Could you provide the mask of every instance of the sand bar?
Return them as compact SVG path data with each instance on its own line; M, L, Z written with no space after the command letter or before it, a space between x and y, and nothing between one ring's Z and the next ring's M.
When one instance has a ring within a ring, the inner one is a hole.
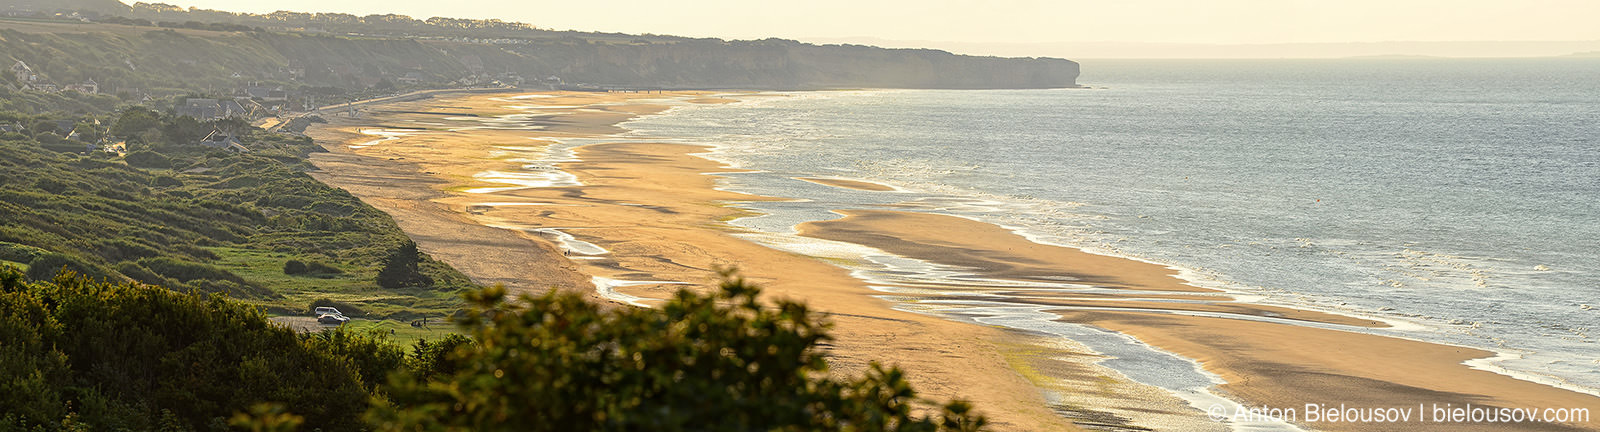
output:
M632 298L663 298L686 283L702 286L712 281L717 266L737 266L774 296L802 299L834 321L836 339L827 348L837 373L857 373L872 360L908 368L913 384L927 396L939 399L962 398L973 400L1003 430L1073 430L1073 426L1048 408L1040 390L1013 367L1002 347L1025 344L1011 332L894 310L844 269L816 259L764 247L734 236L727 226L716 222L744 214L723 202L766 198L715 190L715 178L704 174L730 171L716 162L690 155L707 147L664 143L600 143L577 148L573 160L559 165L582 186L504 189L480 194L466 191L497 185L473 177L487 171L513 172L552 143L563 139L590 138L617 131L615 123L664 108L650 100L694 95L594 94L557 93L552 97L514 101L523 105L586 106L511 120L494 116L522 115L487 96L443 98L384 106L384 113L335 118L315 133L334 154L316 159L326 180L401 218L427 221L401 226L416 236L421 249L456 266L479 281L498 281L498 274L514 274L527 278L521 289L532 291L548 286L594 290L591 280L626 282L610 288ZM370 147L348 148L359 128L441 121L439 116L424 114L434 107L476 107L484 116L449 119L446 126ZM349 166L327 163L348 156L396 168L386 174L421 203L389 198L396 192L349 180ZM483 249L478 243L539 242L526 250L528 263L470 264ZM552 238L538 234L539 230L556 230L607 251L601 255L568 257ZM448 234L471 229L471 241L442 241ZM488 206L482 204L537 202L543 205ZM535 262L545 267L537 272L524 269Z
M842 188L849 189L867 191L893 191L897 189L890 186L866 181L845 179L809 177L797 177L796 179L813 183Z
M837 341L827 348L841 374L860 370L869 360L901 365L928 397L973 399L1004 430L1071 430L1063 415L1083 424L1152 427L1163 430L1226 430L1168 393L1133 382L1095 363L1103 358L1069 342L897 310L863 282L833 263L757 245L721 221L747 215L727 202L773 199L717 190L714 175L731 169L695 155L706 147L684 144L600 141L573 149L565 141L600 138L624 130L616 124L681 103L726 103L693 93L653 94L554 93L519 99L511 95L466 95L384 105L356 118L336 117L313 132L333 153L315 158L323 179L394 215L425 251L456 266L481 283L503 282L520 290L573 289L596 295L594 282L602 280L615 301L645 305L689 284L705 285L719 266L737 266L775 295L805 300L835 321ZM991 280L1085 285L1140 294L1094 292L1017 295L1014 286L937 285L949 292L978 291L1010 295L1017 304L1058 310L1065 320L1125 332L1155 346L1195 359L1229 382L1222 390L1250 404L1293 404L1317 396L1324 403L1350 402L1411 406L1435 400L1503 406L1600 407L1597 398L1469 369L1459 362L1489 355L1482 351L1275 322L1282 321L1355 328L1382 327L1382 323L1362 318L1249 303L1184 283L1165 266L1035 243L998 226L961 218L901 211L846 210L844 219L802 225L805 235L857 244L957 268ZM546 168L570 176L570 184L516 184L483 173L539 173ZM373 141L362 128L421 128L392 141L359 148L347 144ZM1392 424L1315 424L1316 428L1334 430L1395 430ZM1463 430L1459 424L1418 424L1400 430ZM552 166L529 166L562 150L571 153ZM1041 387L1064 397L1046 401Z
M1075 309L1052 310L1065 322L1088 324L1134 336L1141 341L1197 361L1229 383L1220 387L1231 397L1251 405L1304 410L1305 404L1411 408L1441 406L1496 408L1587 408L1600 412L1600 398L1470 368L1462 362L1494 356L1493 352L1348 331L1249 319L1264 317L1362 328L1384 326L1380 322L1319 312L1228 301L1228 297L1194 297L1206 303L1176 303L1075 298L1069 294L1053 298L1036 296L1011 301L1021 304L1069 306ZM1171 290L1172 269L1138 261L1085 253L1075 249L1034 243L996 226L952 216L894 211L841 211L843 219L802 224L801 234L866 245L925 260L970 268L978 274L1010 278L1065 276L1099 286L1152 290ZM1301 422L1306 427L1321 430L1507 430L1507 424L1418 421L1398 427L1391 423ZM1594 430L1600 423L1574 425L1523 423L1512 425L1515 430ZM1217 312L1225 316L1193 316L1158 311ZM1158 309L1154 312L1106 309Z

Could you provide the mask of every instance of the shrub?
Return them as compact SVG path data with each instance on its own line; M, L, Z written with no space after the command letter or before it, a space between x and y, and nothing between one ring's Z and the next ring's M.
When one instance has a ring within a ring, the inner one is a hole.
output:
M307 309L308 312L314 310L319 307L332 307L339 310L344 315L354 317L360 317L366 315L364 310L352 304L348 303L335 301L325 298L320 298L312 302Z
M344 274L343 270L328 264L316 261L304 262L297 260L290 260L285 263L283 271L285 274L292 275L329 276Z
M259 403L276 402L306 418L305 430L356 431L365 429L358 419L369 398L348 358L302 345L292 331L271 323L254 307L215 296L188 294L136 284L109 284L67 274L46 282L22 283L17 273L0 268L0 333L7 336L0 348L0 405L5 412L0 429L37 430L215 430L212 424Z
M61 194L75 185L71 184L52 177L44 177L36 180L34 184L35 188L57 195Z
M407 359L406 367L410 372L411 378L421 381L429 381L437 378L455 374L460 369L460 363L456 357L452 357L457 350L467 350L476 348L469 345L475 344L471 339L459 334L452 333L436 341L431 341L423 339L416 341L412 349L412 353Z
M183 284L170 278L165 277L155 273L133 262L125 262L119 263L116 267L116 271L121 274L135 281L151 285L172 288L181 288Z
M827 363L817 344L828 340L826 327L802 304L778 300L769 306L758 301L759 288L732 277L707 297L682 290L659 309L618 307L605 309L576 294L552 290L539 298L524 296L517 302L506 302L504 288L490 288L469 295L475 307L459 322L478 344L460 346L444 357L454 372L440 372L436 381L424 382L412 372L397 373L387 388L392 402L377 401L366 417L378 431L429 430L531 431L560 430L691 430L970 431L982 429L987 421L962 402L952 402L927 417L912 414L914 404L920 403L900 370L873 365L864 376L852 380L826 377Z
M431 278L419 272L418 267L421 256L414 241L406 240L384 260L384 265L377 276L378 285L385 288L392 288L430 286L433 282Z
M98 255L108 261L132 260L160 256L161 252L151 247L145 245L130 237L122 237L101 242L98 246Z
M301 344L310 349L349 359L368 391L374 390L377 385L385 383L389 374L401 368L405 360L405 354L401 347L391 342L387 337L387 331L356 332L340 327L301 335Z
M0 260L17 262L22 263L29 263L39 256L49 252L42 249L26 245L8 242L0 242Z
M52 280L62 269L78 274L96 277L103 277L103 274L97 271L91 266L72 256L53 252L40 255L28 263L29 267L27 275L31 280Z
M317 275L334 275L343 274L342 270L336 267L320 262L314 261L306 264L306 273Z
M138 259L138 264L158 274L183 282L188 282L199 280L229 281L243 285L244 280L238 276L224 269L204 264L190 262L168 257Z
M170 174L163 174L152 178L152 186L163 187L174 187L183 186L184 184L180 178Z
M142 168L159 169L168 169L172 168L171 160L162 154L147 150L141 150L132 152L126 155L124 160L131 166Z

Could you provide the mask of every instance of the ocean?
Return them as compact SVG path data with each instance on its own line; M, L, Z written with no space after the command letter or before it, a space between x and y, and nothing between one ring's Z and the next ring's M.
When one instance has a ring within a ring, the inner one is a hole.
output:
M1600 139L1600 59L1423 59L1203 61L1083 61L1082 89L991 91L875 90L784 93L746 96L738 104L681 106L625 124L633 136L713 145L707 156L753 172L727 175L723 188L794 200L738 204L762 215L730 222L750 230L754 239L800 250L820 245L793 235L796 223L839 218L832 210L915 203L914 209L993 222L1040 241L1170 265L1195 284L1255 296L1264 302L1376 318L1400 325L1374 333L1492 350L1502 355L1474 367L1600 395ZM895 186L899 193L860 192L799 181L796 177L860 179ZM873 256L886 274L915 273L916 264Z

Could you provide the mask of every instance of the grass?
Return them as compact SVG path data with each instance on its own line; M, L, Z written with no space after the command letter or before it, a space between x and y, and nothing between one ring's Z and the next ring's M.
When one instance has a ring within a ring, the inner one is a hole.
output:
M26 273L29 269L29 266L27 264L18 262L10 261L0 260L0 266L7 266L16 268L18 271Z
M460 333L455 325L447 320L441 318L437 320L429 319L430 325L426 328L411 327L409 323L386 319L378 321L354 319L344 325L349 330L363 332L375 331L381 333L391 333L390 339L403 347L409 347L419 340L437 340L447 335Z
M292 259L303 259L279 252L231 247L206 248L218 256L214 264L230 271L247 281L259 284L280 295L281 299L253 301L255 305L301 313L309 312L312 302L322 299L357 306L361 312L344 311L351 315L366 317L395 317L407 320L398 324L410 331L409 320L415 314L441 320L460 308L459 296L455 293L419 288L386 289L378 287L372 279L357 276L371 271L351 264L329 261L323 261L346 272L339 275L289 275L283 273L284 263Z

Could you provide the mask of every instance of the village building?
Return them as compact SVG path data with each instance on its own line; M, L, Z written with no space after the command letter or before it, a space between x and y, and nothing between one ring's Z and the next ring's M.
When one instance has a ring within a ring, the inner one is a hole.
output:
M235 153L245 153L250 151L234 136L223 132L219 130L214 130L199 142L199 145L210 148L221 149Z
M36 81L39 79L38 75L34 73L30 66L29 66L24 62L19 60L15 64L11 66L10 70L14 74L16 81L24 85L27 85Z
M87 94L99 94L99 84L92 79L86 79L83 83L66 86L66 90Z
M424 80L424 75L421 73L416 71L412 71L406 73L398 78L397 79L399 82L409 84L416 84Z
M221 118L222 107L216 99L200 98L188 98L177 110L177 114L181 116L188 116L203 121Z
M177 108L177 113L181 116L189 116L202 121L216 120L233 117L247 118L251 115L252 111L236 100L223 100L204 98L191 98L185 100L184 104Z
M243 93L253 99L269 102L284 101L288 100L288 92L281 86L274 87L255 85L244 87Z

